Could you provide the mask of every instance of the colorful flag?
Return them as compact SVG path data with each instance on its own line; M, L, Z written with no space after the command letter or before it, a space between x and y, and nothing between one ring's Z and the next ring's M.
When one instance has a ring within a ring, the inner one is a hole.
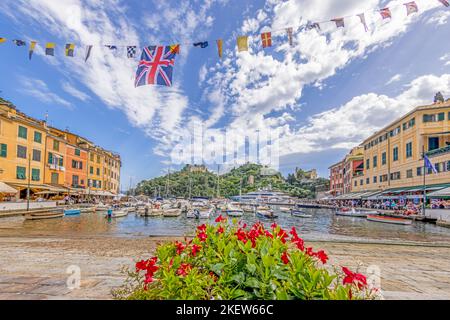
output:
M175 62L176 52L172 46L150 46L143 49L140 62L136 74L135 87L147 85L155 85L172 86L172 79L173 67Z
M389 8L385 8L380 10L380 13L383 19L387 19L392 17L391 12Z
M425 154L424 157L425 167L432 170L435 174L438 173L437 169L435 167L431 162L427 156Z
M286 31L288 39L289 44L292 48L293 44L293 29L294 28L290 27L286 29Z
M29 53L29 60L33 59L32 58L33 52L34 54L34 48L35 50L36 44L38 42L34 41L32 41L30 42Z
M406 7L408 17L411 14L418 12L418 7L415 1L410 2L404 4Z
M331 21L335 22L337 28L344 27L345 27L344 19L342 18L336 18L331 20Z
M90 57L93 46L91 45L87 45L86 50L85 61L86 63L89 58Z
M309 30L316 29L319 31L321 30L320 25L320 24L316 22L314 23L308 22L307 26L305 27Z
M244 51L248 51L248 36L239 36L237 39L238 52Z
M180 52L180 45L178 44L174 44L169 46L172 53L175 54L179 54Z
M47 43L46 45L45 54L49 56L54 56L55 44L56 43Z
M127 57L130 58L134 58L136 56L137 48L136 46L127 46Z
M359 14L357 15L360 19L360 20L364 27L366 33L368 31L368 27L366 21L364 13Z
M440 2L446 7L449 7L450 5L450 3L446 0L437 0Z
M220 39L216 41L217 45L219 58L221 59L223 54L223 41L224 40Z
M209 43L206 41L204 42L198 42L193 44L195 48L196 47L199 47L204 48L208 47Z
M6 42L7 39L5 38L0 37L0 43L2 43Z
M263 48L266 48L272 46L271 32L266 32L261 34L262 44Z
M16 45L20 47L21 46L25 46L26 44L26 42L22 40L16 40L18 39L12 41L16 44Z
M69 57L74 57L74 54L75 44L66 44L65 49L65 55Z
M117 46L113 45L106 45L104 46L111 50L117 50Z

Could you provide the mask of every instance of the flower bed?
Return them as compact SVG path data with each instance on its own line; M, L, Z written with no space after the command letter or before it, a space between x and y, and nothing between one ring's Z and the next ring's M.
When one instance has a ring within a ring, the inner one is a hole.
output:
M315 251L309 247L305 247L303 239L299 237L295 228L287 231L274 223L268 230L259 222L250 227L234 220L231 224L221 216L216 219L216 225L200 225L195 236L191 241L166 243L157 247L156 256L136 263L136 269L128 272L127 280L122 287L113 291L115 299L222 299L226 300L237 299L261 299L265 300L284 299L366 299L374 297L374 291L368 288L366 277L345 267L330 272L324 265L328 262L328 255L322 250Z

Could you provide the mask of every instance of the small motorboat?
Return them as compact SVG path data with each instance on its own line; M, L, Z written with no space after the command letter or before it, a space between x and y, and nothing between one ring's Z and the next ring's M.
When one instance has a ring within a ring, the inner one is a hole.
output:
M285 213L289 213L291 212L291 208L287 207L280 207L279 209L280 211Z
M196 211L197 210L188 210L186 213L186 218L195 218L193 219L197 218Z
M244 205L240 207L242 208L240 209L242 209L244 213L254 213L255 211L255 207L250 205Z
M108 205L105 205L101 203L97 205L95 210L98 211L106 211L110 208L109 207Z
M412 220L408 219L391 217L376 215L368 215L367 218L368 221L378 222L395 224L404 225L410 225L412 224Z
M181 215L182 214L182 210L177 208L171 208L169 209L165 209L161 210L163 211L162 213L164 217L177 217Z
M79 215L81 214L81 209L65 209L64 211L64 215L66 216L70 216Z
M291 210L291 214L293 217L304 218L311 218L312 216L311 214L307 214L304 212L300 210L294 209Z
M339 210L336 210L335 214L339 216L356 217L366 218L369 215L378 215L378 212L376 211L369 211L359 210L355 210L355 208L350 208L352 209L347 208L343 208Z
M256 212L256 216L263 219L274 219L278 218L278 214L277 216L272 210L259 210L259 208Z
M126 210L116 210L112 212L112 218L117 218L124 217L128 215L128 211Z
M27 213L25 216L25 220L36 220L47 219L60 218L64 216L64 212L62 211L56 211L54 212L43 212Z

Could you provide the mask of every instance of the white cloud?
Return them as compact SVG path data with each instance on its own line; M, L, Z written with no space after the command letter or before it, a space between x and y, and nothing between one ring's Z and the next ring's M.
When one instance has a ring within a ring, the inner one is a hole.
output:
M90 96L76 88L74 86L67 82L63 82L65 83L62 83L62 89L69 94L78 99L84 102L85 102L88 100L90 100Z
M448 53L446 54L441 57L440 56L440 61L443 61L445 66L450 66L450 53Z
M22 87L18 90L23 93L33 97L45 103L50 104L54 104L65 107L65 108L72 109L73 105L69 102L51 91L45 82L39 79L34 79L21 76L20 80Z
M397 82L401 80L402 76L401 74L397 74L392 77L391 78L386 84L387 85L389 85L395 82Z

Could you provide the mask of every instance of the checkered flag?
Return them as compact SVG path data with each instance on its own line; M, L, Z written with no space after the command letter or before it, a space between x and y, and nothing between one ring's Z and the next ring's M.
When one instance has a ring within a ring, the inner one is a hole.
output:
M135 58L136 54L137 48L136 46L128 46L127 49L127 57L130 58Z

